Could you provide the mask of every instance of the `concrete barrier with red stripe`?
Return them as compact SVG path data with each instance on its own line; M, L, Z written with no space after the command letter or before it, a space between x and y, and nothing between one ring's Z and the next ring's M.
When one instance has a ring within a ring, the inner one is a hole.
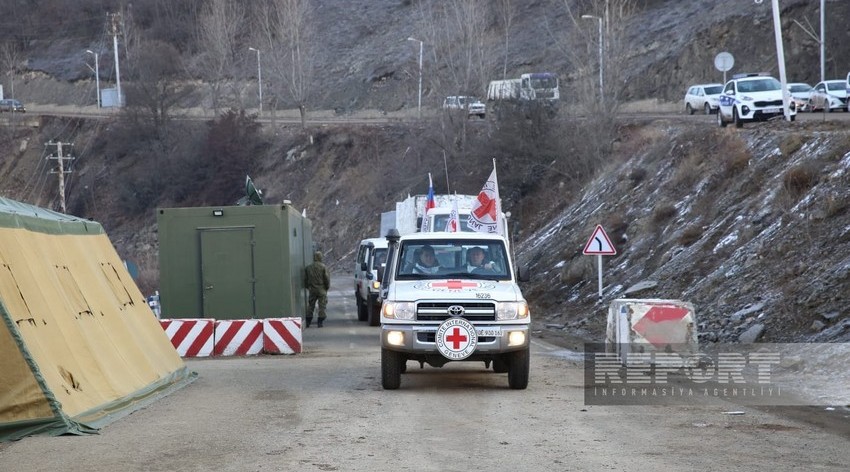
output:
M214 338L214 319L163 319L160 323L178 353L182 357L206 357L213 354Z
M293 354L302 352L302 339L301 318L284 318L266 319L263 324L264 334L264 352L274 354Z
M215 326L215 342L213 354L217 356L248 355L253 355L260 354L263 349L263 320L251 319L249 320L217 320Z
M270 354L294 354L302 352L302 340L301 317L284 318L233 320L193 319L164 319L159 321L178 353L182 357L203 357L212 356L255 355L262 352Z

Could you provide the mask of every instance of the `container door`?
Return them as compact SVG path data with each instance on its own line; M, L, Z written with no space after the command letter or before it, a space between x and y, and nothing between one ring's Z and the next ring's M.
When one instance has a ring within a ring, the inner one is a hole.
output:
M255 301L254 249L253 228L217 228L200 230L203 313L204 318L235 319L253 318L256 312Z

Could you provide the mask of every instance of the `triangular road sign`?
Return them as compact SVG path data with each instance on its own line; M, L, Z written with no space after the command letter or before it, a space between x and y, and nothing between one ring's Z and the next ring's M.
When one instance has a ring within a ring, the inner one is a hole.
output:
M584 248L583 254L588 255L616 255L616 250L601 225L597 225L596 228Z

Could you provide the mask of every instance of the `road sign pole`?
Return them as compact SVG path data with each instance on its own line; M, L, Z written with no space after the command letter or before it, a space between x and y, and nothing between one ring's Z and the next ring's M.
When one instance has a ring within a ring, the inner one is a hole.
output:
M598 299L601 303L603 295L602 274L602 255L597 255L598 267Z

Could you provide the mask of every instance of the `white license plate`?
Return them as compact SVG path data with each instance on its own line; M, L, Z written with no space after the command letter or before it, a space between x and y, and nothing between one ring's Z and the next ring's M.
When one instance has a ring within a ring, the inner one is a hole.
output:
M781 113L781 109L779 108L767 108L769 109L764 109L763 112L769 114L776 114Z
M476 331L478 336L481 337L497 337L501 336L501 330L499 329L477 329Z

